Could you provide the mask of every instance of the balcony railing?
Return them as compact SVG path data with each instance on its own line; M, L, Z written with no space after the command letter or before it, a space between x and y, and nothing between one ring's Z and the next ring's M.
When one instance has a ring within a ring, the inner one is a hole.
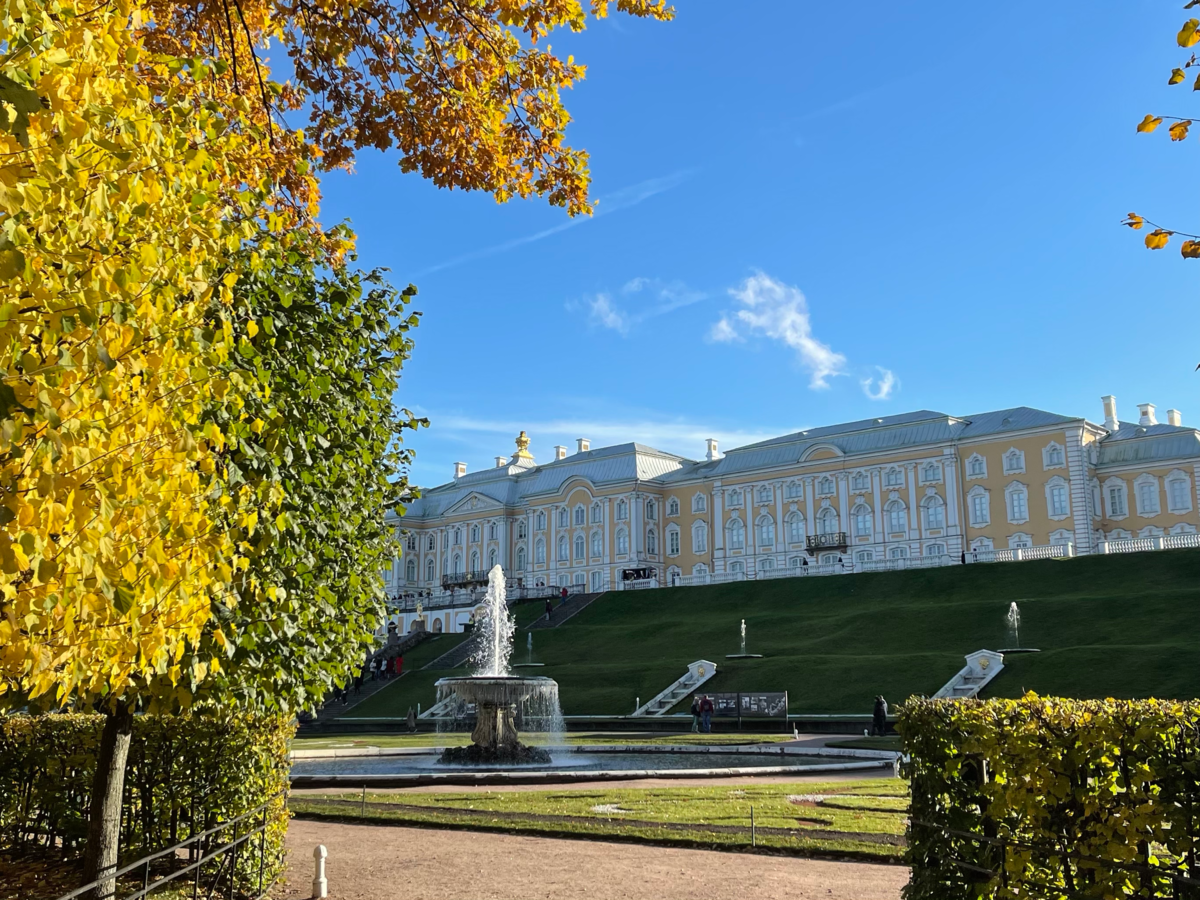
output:
M484 585L488 583L489 570L474 570L470 571L442 575L441 584L444 589L464 587L476 585ZM521 579L505 571L505 577L510 583L517 585L521 584Z
M843 532L810 535L806 537L806 547L809 552L830 549L846 549L848 545L848 535Z

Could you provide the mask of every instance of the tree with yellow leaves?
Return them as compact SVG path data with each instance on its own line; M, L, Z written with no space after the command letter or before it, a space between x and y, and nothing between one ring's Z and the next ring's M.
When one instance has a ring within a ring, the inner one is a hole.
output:
M1122 223L1135 230L1139 230L1148 225L1153 229L1145 235L1145 245L1148 249L1155 250L1166 248L1172 235L1182 237L1181 254L1184 258L1200 259L1200 235L1166 229L1131 211ZM1165 121L1170 121L1167 131L1171 142L1186 141L1193 119L1183 117L1146 114L1136 127L1138 133L1152 133ZM1189 69L1198 68L1195 79L1191 79L1192 91L1200 91L1200 63L1194 53L1178 67L1172 68L1167 85L1177 85L1189 80ZM1200 43L1200 20L1193 18L1186 21L1176 36L1178 46L1185 49ZM1200 0L1190 0L1183 6L1186 10L1200 5Z

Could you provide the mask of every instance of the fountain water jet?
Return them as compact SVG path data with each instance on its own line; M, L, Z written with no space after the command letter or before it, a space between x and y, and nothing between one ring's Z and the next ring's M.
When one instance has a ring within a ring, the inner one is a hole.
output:
M552 758L545 749L524 745L519 741L517 723L527 730L532 726L538 730L559 734L563 729L556 682L549 678L512 676L509 668L515 624L506 606L506 588L502 568L497 564L490 572L483 619L481 623L476 673L472 676L443 678L436 683L439 703L454 695L460 709L471 703L476 707L476 721L470 746L446 748L441 757L443 763L472 764L508 763L513 764L550 763Z

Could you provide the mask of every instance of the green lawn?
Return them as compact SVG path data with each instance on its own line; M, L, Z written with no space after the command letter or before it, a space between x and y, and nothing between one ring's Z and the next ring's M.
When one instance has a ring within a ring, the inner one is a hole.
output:
M533 632L535 659L547 664L534 672L557 679L566 714L625 714L679 677L690 662L704 657L718 663L718 675L704 687L711 691L788 690L792 712L869 714L874 694L883 693L893 705L916 693L932 694L962 666L964 653L1008 646L1004 615L1014 599L1022 611L1021 644L1041 648L1040 654L1009 655L1005 670L988 689L993 696L1018 696L1025 690L1079 697L1200 697L1200 549L1163 552L773 581L607 594L559 628ZM353 711L353 715L402 716L419 701L426 707L434 700L433 682L449 672L422 672L406 677ZM765 655L758 660L725 660L724 654L737 651L739 619L746 619L749 651ZM525 632L520 632L514 661L525 658Z
M288 805L300 817L330 817L414 825L439 825L473 830L506 831L747 849L753 845L771 852L848 855L884 861L898 861L903 851L904 818L908 809L907 784L892 778L846 782L728 786L697 786L644 789L606 789L512 792L432 793L366 793L365 814L362 793L316 794L293 793ZM754 833L750 830L753 807Z

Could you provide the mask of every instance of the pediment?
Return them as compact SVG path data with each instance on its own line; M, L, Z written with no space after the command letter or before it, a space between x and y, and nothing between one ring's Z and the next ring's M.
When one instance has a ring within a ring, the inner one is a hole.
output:
M472 492L445 510L444 515L450 515L501 510L504 506L493 498L478 492Z

